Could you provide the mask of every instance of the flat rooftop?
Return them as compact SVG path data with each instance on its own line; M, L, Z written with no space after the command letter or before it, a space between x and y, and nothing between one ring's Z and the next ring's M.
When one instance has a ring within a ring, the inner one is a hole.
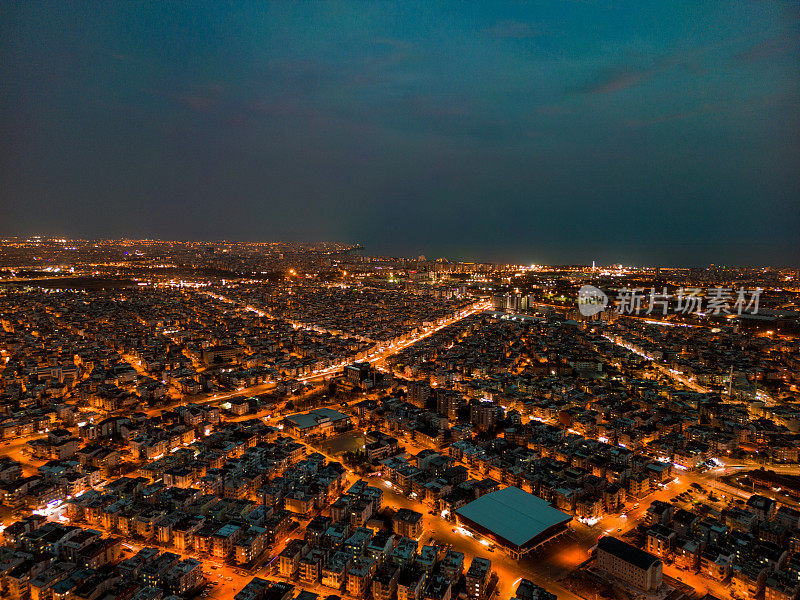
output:
M329 422L336 422L349 417L347 415L333 409L325 408L318 408L305 413L298 413L287 416L286 420L291 422L300 429L307 429L312 428L322 423Z
M661 562L659 558L647 552L611 536L604 536L599 541L597 547L645 571L655 564Z
M514 546L521 547L533 542L538 542L537 538L545 539L569 522L573 517L552 507L544 500L515 487L508 487L480 497L455 511L465 524L474 526L499 538Z

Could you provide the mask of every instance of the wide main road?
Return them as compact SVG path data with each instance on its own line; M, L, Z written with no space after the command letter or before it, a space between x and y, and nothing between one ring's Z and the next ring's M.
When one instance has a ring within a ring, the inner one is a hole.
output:
M450 325L477 313L485 311L491 308L491 302L486 300L479 300L470 306L438 322L435 326L422 328L418 333L410 336L401 336L390 342L376 342L376 346L361 360L372 363L380 363L394 354L424 339ZM311 373L297 379L302 382L313 382L322 380L335 374L353 361L349 360ZM247 310L263 317L271 317L269 313L257 307L245 304L225 296L208 292L201 292L220 301L238 305ZM294 327L307 329L307 326L301 323L291 322ZM354 338L366 339L356 334L352 334Z
M487 301L479 301L467 308L438 323L437 326L424 328L416 335L378 346L363 359L367 362L378 365L394 354L434 334L444 328L477 313L482 312L491 308L491 303ZM143 411L152 416L158 415L163 410L173 408L184 403L188 400L199 404L218 401L235 397L250 396L266 393L276 387L275 383L265 383L229 392L199 394L189 398L176 391L178 397L164 404ZM348 361L296 378L303 383L310 383L322 381L335 375L353 361ZM132 364L139 374L146 375L139 361L132 357L127 357L128 361ZM234 300L214 294L203 292L219 300L236 304ZM245 308L262 316L267 316L264 312L252 306L246 306Z
M694 391L701 393L705 393L709 391L708 389L691 380L678 371L671 369L661 364L648 355L640 351L624 340L616 336L612 336L604 335L604 337L613 343L634 353L650 361L664 375Z
M424 328L415 335L377 346L372 353L366 356L365 360L377 366L394 354L434 334L444 328L472 315L482 312L491 308L491 301L478 301L472 305L439 322L436 326ZM228 392L212 393L202 393L188 397L178 391L174 391L172 399L156 407L142 410L150 416L157 416L164 410L170 409L188 402L200 404L217 402L235 397L242 397L258 395L268 392L275 388L277 384L272 382L248 387ZM309 374L298 378L301 383L310 383L323 381L335 375L353 361L347 361ZM147 375L139 361L130 355L127 360L131 363L140 375ZM236 304L237 302L229 298L207 292L202 292L222 301ZM262 316L268 316L265 312L251 306L245 308Z
M442 320L436 326L423 328L419 333L410 337L404 337L388 343L379 344L372 352L362 360L377 365L391 356L402 350L419 342L446 327L477 313L490 309L491 303L486 301L479 301L446 319ZM341 370L352 361L348 361L297 379L304 382L321 380Z

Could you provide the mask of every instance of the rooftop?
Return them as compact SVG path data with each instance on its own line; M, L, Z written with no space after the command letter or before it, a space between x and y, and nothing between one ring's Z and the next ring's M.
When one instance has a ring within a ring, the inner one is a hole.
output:
M650 568L653 564L660 562L658 558L651 554L624 542L616 538L608 536L603 536L598 543L598 548L632 564L641 569L646 570Z
M334 422L348 418L348 416L336 410L327 408L318 408L305 413L300 413L287 416L286 420L291 422L300 429L307 429L312 428L323 422L333 421Z
M552 527L569 522L573 517L550 506L546 501L515 487L508 487L485 495L457 510L456 514L462 517L517 546L523 546Z

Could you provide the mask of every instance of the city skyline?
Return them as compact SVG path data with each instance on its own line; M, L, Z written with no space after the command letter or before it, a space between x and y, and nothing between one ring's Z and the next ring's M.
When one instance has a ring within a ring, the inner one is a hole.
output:
M499 267L518 267L522 269L584 269L590 272L625 269L634 271L660 269L668 270L727 269L734 271L755 269L791 271L797 265L737 264L670 264L664 263L642 264L624 263L616 261L601 263L594 259L567 263L527 263L480 260L462 260L452 257L416 255L377 255L370 253L368 248L357 242L330 241L244 240L222 239L182 239L178 240L149 237L143 238L125 237L117 239L110 237L88 238L73 238L62 236L46 236L38 235L0 237L0 244L18 245L32 250L40 244L56 245L96 243L116 247L139 244L180 245L200 246L229 252L237 248L276 246L304 249L322 247L352 250L376 260L393 260L424 264L434 262L442 262L467 265L476 264ZM50 267L43 263L59 264L59 258L45 258L41 266L46 269ZM24 265L17 260L13 266L19 267ZM70 263L71 259L63 260L64 264ZM26 266L36 266L32 261ZM46 249L43 255L50 255ZM39 256L36 261L43 260Z
M41 234L83 238L109 237L360 242L370 254L516 263L672 265L796 265L800 260L798 232L800 61L797 6L793 3L622 5L577 2L546 5L463 5L238 4L237 8L69 4L14 4L3 9L1 121L6 142L0 152L2 236Z

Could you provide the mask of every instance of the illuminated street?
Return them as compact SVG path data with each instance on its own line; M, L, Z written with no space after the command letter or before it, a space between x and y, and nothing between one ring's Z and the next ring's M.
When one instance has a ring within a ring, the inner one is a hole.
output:
M425 2L55 3L7 2L0 13L2 48L0 232L0 600L800 600L800 158L798 2L725 3Z

